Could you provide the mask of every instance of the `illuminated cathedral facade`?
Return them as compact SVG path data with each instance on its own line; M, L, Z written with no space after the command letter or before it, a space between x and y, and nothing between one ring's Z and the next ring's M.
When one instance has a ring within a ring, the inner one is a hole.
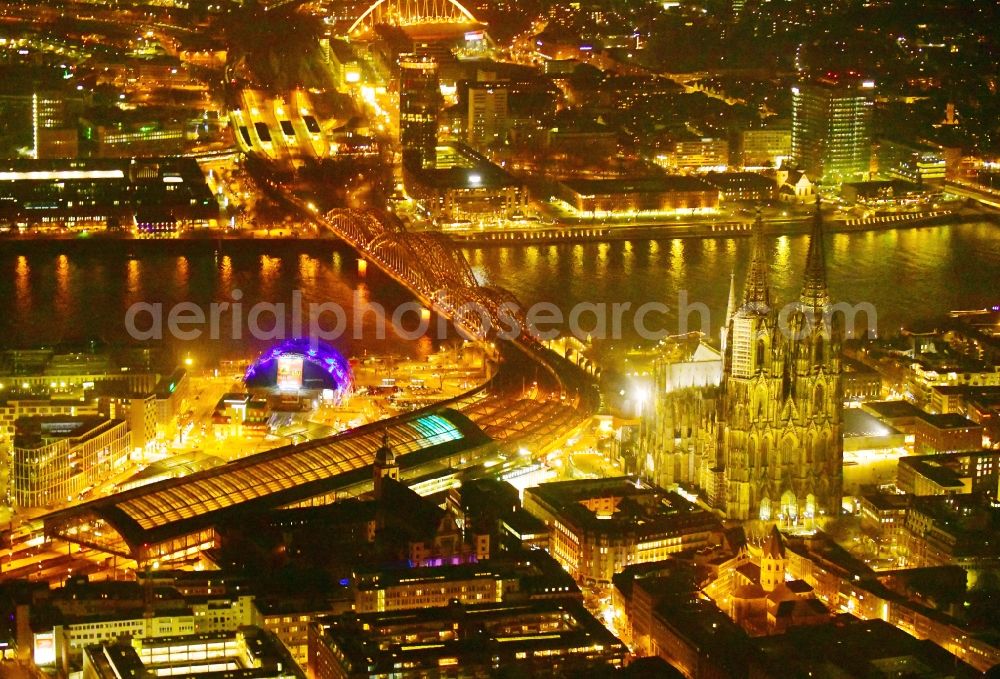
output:
M637 471L666 487L676 484L699 487L706 499L729 519L800 522L823 515L836 515L840 512L842 477L840 327L834 318L827 285L822 222L817 205L810 241L803 284L798 301L779 309L771 291L769 255L759 216L754 226L751 262L740 297L733 282L714 380L686 383L682 376L707 353L700 347L685 360L667 359L658 367L653 408L644 422L640 439L644 452ZM704 362L690 374L705 374Z

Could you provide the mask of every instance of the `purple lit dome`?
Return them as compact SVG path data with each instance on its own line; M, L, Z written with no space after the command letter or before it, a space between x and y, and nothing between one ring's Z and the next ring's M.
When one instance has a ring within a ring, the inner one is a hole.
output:
M276 387L283 388L330 389L342 392L350 391L353 381L349 362L338 352L328 345L306 338L298 338L284 341L262 353L250 366L244 376L244 382L247 386L270 388Z

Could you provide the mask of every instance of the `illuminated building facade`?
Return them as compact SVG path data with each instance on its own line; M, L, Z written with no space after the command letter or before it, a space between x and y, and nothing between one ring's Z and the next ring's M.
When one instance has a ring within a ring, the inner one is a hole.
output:
M961 452L911 456L900 458L896 484L900 491L915 495L940 495L956 493L991 493L995 490L1000 472L1000 451L993 449L984 449Z
M442 103L438 77L438 66L435 60L414 55L401 55L399 60L400 76L399 85L400 109L400 143L405 157L416 157L422 166L434 165L438 136L438 118Z
M538 549L511 554L499 559L487 560L477 563L413 569L386 568L359 571L355 573L355 591L354 610L359 613L369 613L446 606L454 599L464 604L478 604L556 598L581 598L581 592L572 578L545 552Z
M905 434L884 424L867 412L858 408L844 409L842 417L842 430L844 465L843 493L848 496L858 494L863 486L877 486L895 482L899 459L910 452Z
M432 164L423 163L415 156L404 157L403 172L404 185L408 194L418 201L437 224L497 222L522 215L527 205L527 189L520 181L467 146L456 144L446 144L436 148L436 161Z
M153 393L138 394L103 396L99 400L101 413L109 417L123 420L128 423L130 434L130 450L143 449L155 440L157 423L158 407L156 398Z
M695 170L709 168L726 168L729 164L729 143L724 139L702 138L697 140L679 141L674 146L673 153L669 156L667 161L670 166L680 169Z
M215 593L211 586L196 593L180 591L169 586L168 579L153 576L154 595L151 601L147 596L148 590L142 582L117 581L87 582L84 578L76 579L54 592L47 603L50 614L43 623L31 625L35 663L40 666L55 667L65 673L69 667L77 667L87 648L99 644L111 644L123 637L130 637L135 641L204 635L231 635L242 627L257 624L253 596L242 594L220 594L221 584L217 579ZM33 607L29 606L23 612L26 617L33 618Z
M77 417L51 416L23 418L16 423L13 450L12 481L14 504L19 507L37 507L64 502L104 480L126 460L130 448L131 438L127 422L96 417Z
M711 172L704 175L705 181L719 190L723 201L747 201L757 203L770 201L775 197L777 186L773 179L764 176L753 172Z
M871 132L872 90L874 86L871 81L855 82L822 79L793 86L792 133L791 156L802 171L828 185L866 177L870 170L872 136Z
M578 582L610 584L613 574L630 565L662 560L672 553L709 546L720 527L714 515L699 509L678 494L654 487L639 486L630 477L546 483L524 491L524 508L547 524L551 530L550 553Z
M879 172L884 175L909 181L922 186L941 185L945 179L947 165L944 154L938 149L921 144L909 143L891 139L879 139L877 153Z
M706 487L712 481L709 471L714 465L715 450L712 429L715 412L715 397L722 379L723 357L719 350L700 340L693 347L688 343L680 343L665 350L655 363L652 404L643 415L641 434L642 447L648 453L637 462L644 477L664 488L673 488L677 484Z
M882 380L879 372L863 363L849 358L842 358L843 373L842 378L843 396L845 404L852 402L856 404L869 401L876 401L881 398L882 388Z
M753 227L752 258L740 304L737 300L735 280L731 282L722 346L721 374L694 369L699 362L707 368L714 366L709 348L700 346L690 357L665 354L658 366L652 407L643 420L638 468L643 475L665 485L696 485L705 492L710 503L732 519L784 520L793 523L840 511L843 480L843 443L840 430L843 405L840 330L827 291L822 223L818 212L812 230L803 290L787 318L781 318L770 288L770 262L760 217Z
M19 419L30 416L72 416L76 417L97 416L99 412L99 403L93 399L82 402L77 398L68 399L53 398L11 399L0 404L0 443L4 443L15 435L15 424Z
M497 141L502 141L505 135L508 121L508 92L505 87L494 85L478 84L468 89L468 105L467 138L470 146L477 147L487 145Z
M977 579L982 572L995 570L1000 564L1000 550L995 539L996 526L1000 520L1000 510L980 494L955 493L951 494L913 497L908 509L900 541L901 562L908 568L920 568L946 566L958 566L967 570L969 587L974 587Z
M935 415L926 413L917 418L914 429L915 439L915 453L947 452L977 449L983 446L983 430L982 426L957 414L943 414Z
M880 547L895 547L899 540L901 531L905 521L909 499L908 495L895 493L877 493L861 496L859 504L862 527L875 537Z
M271 600L264 602L260 600L255 601L256 612L255 623L275 635L286 648L300 669L307 667L308 656L308 631L310 622L320 616L330 613L331 607L328 601L309 600L303 604L300 600Z
M77 116L82 107L82 100L78 97L56 90L41 89L30 93L18 89L17 84L7 85L0 85L0 112L8 126L7 132L15 143L24 147L33 158L64 158L77 156Z
M762 221L758 218L754 228L752 257L741 303L728 320L723 387L718 418L718 470L724 477L724 497L714 498L728 518L795 521L821 514L838 515L841 504L842 471L840 330L830 316L831 302L827 288L822 222L818 210L811 235L803 287L795 310L779 325L778 309L770 288L770 257L766 247Z
M720 190L697 177L683 176L665 176L639 179L568 179L559 183L556 194L577 212L598 215L611 215L636 212L680 212L689 213L712 212L718 209L720 200Z
M258 679L301 679L305 676L279 641L266 631L256 627L245 627L227 634L197 634L168 637L153 640L147 639L88 646L84 652L82 676L86 679L117 679L128 676L196 676L200 679L227 679L231 677L248 675Z
M0 164L0 226L44 226L133 228L141 211L154 209L168 214L178 223L194 226L206 226L219 217L219 207L194 158L129 160L101 159L77 160L14 160Z
M779 166L781 161L791 156L791 130L787 128L761 128L741 131L739 139L739 150L742 166L751 167Z

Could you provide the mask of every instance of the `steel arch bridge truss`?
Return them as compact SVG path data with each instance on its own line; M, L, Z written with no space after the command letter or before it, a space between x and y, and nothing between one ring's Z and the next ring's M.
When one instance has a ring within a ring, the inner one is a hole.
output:
M375 26L383 24L402 26L431 23L478 23L470 11L455 0L378 0L367 9L351 26L347 32L351 35L362 34L372 30Z
M322 220L358 250L415 291L439 313L449 318L467 336L482 339L494 337L501 332L532 339L525 331L527 327L521 306L513 294L501 288L481 286L466 259L446 235L438 233L408 232L393 214L336 209L322 216Z

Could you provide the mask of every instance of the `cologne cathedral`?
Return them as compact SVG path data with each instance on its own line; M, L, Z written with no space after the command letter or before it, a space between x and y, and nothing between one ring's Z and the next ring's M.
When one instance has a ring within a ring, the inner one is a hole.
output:
M729 304L719 352L702 341L695 346L675 345L657 364L653 407L641 425L639 472L660 486L697 486L709 503L731 519L757 519L795 523L821 515L836 515L840 511L842 478L840 330L827 289L822 220L817 206L799 300L780 308L771 291L769 255L759 215L754 226L751 261L741 297L732 282Z

